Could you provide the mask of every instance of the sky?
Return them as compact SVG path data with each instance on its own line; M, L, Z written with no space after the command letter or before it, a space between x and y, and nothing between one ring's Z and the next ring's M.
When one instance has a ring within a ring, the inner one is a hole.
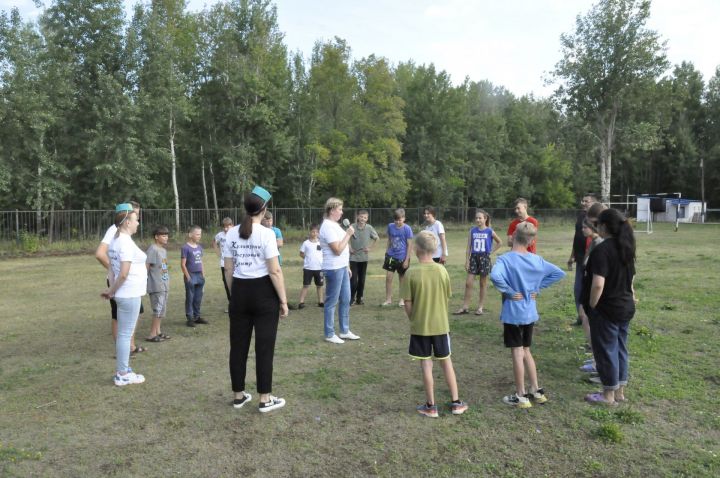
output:
M576 16L585 14L596 1L592 0L276 0L279 28L285 35L285 43L291 52L299 51L308 59L316 40L332 40L336 36L346 40L355 58L359 59L373 54L387 58L393 64L412 60L417 64L434 64L437 70L445 70L456 85L468 77L474 81L487 80L518 95L533 94L538 97L549 96L555 88L544 81L561 57L559 38L561 34L574 32ZM720 18L720 0L653 0L648 27L657 31L667 44L667 57L673 65L685 61L692 62L707 82L720 64L720 31L716 24ZM24 18L34 18L39 12L31 0L0 0L0 11L17 6ZM216 2L210 0L188 0L188 10L196 11ZM128 11L135 2L127 1Z

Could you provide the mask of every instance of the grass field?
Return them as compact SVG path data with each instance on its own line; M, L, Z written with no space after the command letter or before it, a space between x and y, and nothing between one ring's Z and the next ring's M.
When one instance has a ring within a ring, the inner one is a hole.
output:
M502 345L498 293L490 288L486 316L452 317L453 355L462 398L472 406L464 416L452 416L445 405L438 420L419 417L413 408L424 400L419 364L407 359L408 323L400 308L383 309L382 246L371 255L365 305L351 308L351 327L363 340L338 346L322 341L322 310L314 306L292 313L280 326L275 359L274 393L287 399L286 408L263 416L256 409L253 354L247 372L252 405L234 411L227 364L228 344L224 294L216 261L210 258L203 313L212 323L189 330L184 324L182 285L178 249L170 250L172 299L163 330L174 338L158 345L142 341L150 327L149 317L143 318L136 336L150 350L131 360L133 368L146 376L146 384L121 388L112 386L114 364L108 305L98 297L104 283L104 272L91 255L0 260L0 476L433 476L718 476L720 472L720 349L718 340L720 325L720 261L716 250L720 227L687 225L676 233L669 226L657 225L653 235L638 234L637 290L641 302L631 328L629 404L612 409L589 406L581 397L594 389L577 369L584 357L582 331L573 326L572 274L539 297L541 316L533 348L542 385L551 401L523 412L503 405L501 397L513 391L510 354ZM550 260L563 265L568 257L573 226L542 228L538 251ZM449 232L450 260L448 266L454 289L451 309L462 302L464 231ZM282 251L290 301L297 301L302 263L295 253L300 243L290 240ZM448 402L446 386L436 366L437 403Z

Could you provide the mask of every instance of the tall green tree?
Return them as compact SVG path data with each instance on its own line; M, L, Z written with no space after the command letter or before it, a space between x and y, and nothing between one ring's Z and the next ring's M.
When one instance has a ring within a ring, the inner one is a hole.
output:
M653 82L667 69L668 63L658 34L646 27L651 5L650 0L601 0L584 16L577 16L575 33L561 35L562 58L556 65L553 75L560 84L554 95L564 111L577 117L588 126L595 138L599 153L601 195L604 201L609 201L611 188L612 160L617 134L618 121L621 117L621 111L633 89L640 82Z

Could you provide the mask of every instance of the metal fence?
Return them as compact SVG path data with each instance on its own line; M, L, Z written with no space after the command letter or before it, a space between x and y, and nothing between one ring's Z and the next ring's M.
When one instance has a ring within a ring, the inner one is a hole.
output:
M48 242L101 239L114 217L111 210L16 211L0 211L0 239L5 241L20 240L26 235L45 238ZM218 210L210 209L180 209L180 231L185 231L191 225L200 225L207 233L219 230L223 217L231 217L237 224L244 214L241 208L227 208ZM321 224L323 217L323 208L272 208L275 224L282 229L306 229L313 223ZM175 234L175 209L142 209L139 234L140 238L150 237L155 226L164 224ZM476 208L449 207L437 209L437 218L449 227L466 225L473 221ZM574 222L578 211L570 209L535 209L530 212L542 222ZM392 222L394 208L365 208L369 214L369 222L377 226ZM407 222L413 226L423 223L423 207L405 208ZM486 209L494 220L505 223L513 217L513 208ZM720 209L709 209L706 222L720 222ZM360 208L344 208L344 216L352 219ZM634 216L634 205L625 212Z

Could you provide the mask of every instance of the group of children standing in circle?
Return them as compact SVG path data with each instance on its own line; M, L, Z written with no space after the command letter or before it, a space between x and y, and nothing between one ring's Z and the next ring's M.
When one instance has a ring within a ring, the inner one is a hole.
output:
M285 399L272 395L273 360L279 319L287 317L289 309L279 251L283 235L267 226L266 217L270 193L258 185L244 197L245 219L236 227L229 218L223 222L223 229L212 243L221 256L221 270L229 304L230 334L229 368L235 408L241 408L253 398L244 385L251 337L255 335L256 379L260 412L266 413L284 407ZM500 319L503 324L505 346L511 349L516 392L503 398L504 403L523 408L548 401L543 388L539 386L534 359L530 351L534 324L539 318L535 301L540 291L563 278L566 273L536 254L537 221L527 214L527 201L521 198L515 204L516 217L507 231L511 251L500 256L493 267L490 257L503 243L492 228L490 216L483 210L476 211L474 227L468 233L465 263L466 277L463 306L452 314L461 315L469 313L474 277L480 277L478 315L483 315L488 276L502 296ZM432 207L426 207L424 229L414 237L402 209L397 209L387 229L388 244L382 268L386 270L386 301L380 305L392 306L392 284L395 271L400 277L400 304L410 321L409 356L420 360L427 401L416 409L420 415L437 418L432 372L433 358L440 361L451 394L449 407L452 414L462 414L469 406L460 400L452 362L449 329L450 278L444 266L448 254L445 230ZM101 295L117 304L116 365L115 384L119 386L144 382L145 378L128 367L130 352L139 350L132 342L143 295L149 291L154 318L149 341L169 340L159 327L167 305L167 228L154 230L155 243L144 254L131 239L138 226L139 205L121 204L116 207L116 219L95 255L108 269L108 288ZM335 344L361 339L350 330L350 305L364 305L364 288L369 252L379 236L368 222L368 212L359 210L355 224L341 227L343 201L332 197L325 204L325 218L321 226L312 225L308 239L299 247L303 263L303 287L297 308L304 308L309 287L315 281L318 304L323 308L325 341ZM595 359L605 390L612 390L617 401L625 399L621 392L627 381L627 323L632 317L625 308L621 326L609 327L596 324L601 320L617 322L617 317L611 317L616 297L604 297L595 277L583 281L590 290L586 304L594 349L614 349ZM199 229L190 228L188 244L183 247L182 266L186 287L186 313L188 327L208 322L199 315L204 275ZM630 247L624 223L608 212L607 237L620 233L622 245L615 254L626 266L625 279L611 289L627 304L626 289L630 290L633 307L634 241ZM607 260L601 265L588 266L588 270L609 274ZM601 400L594 395L589 401L615 403L607 392ZM335 333L334 320L336 308L339 316L339 334ZM418 264L409 268L412 252L417 256ZM604 225L601 213L597 224ZM525 388L526 374L530 387Z

